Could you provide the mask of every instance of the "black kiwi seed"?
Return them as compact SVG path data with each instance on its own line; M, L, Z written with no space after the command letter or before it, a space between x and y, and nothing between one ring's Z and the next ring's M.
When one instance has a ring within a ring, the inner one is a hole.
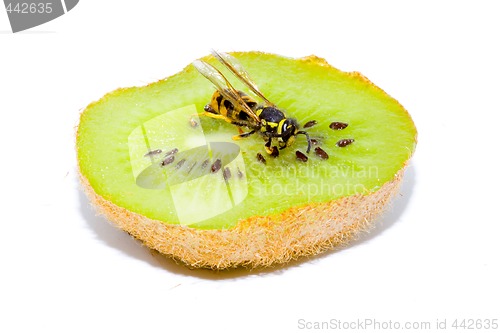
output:
M225 167L227 168L224 168L223 172L223 176L225 180L229 180L227 179L231 178L231 172L229 168L230 167Z
M201 168L203 169L206 168L209 162L209 160L208 159L204 160L205 161L201 164Z
M329 155L320 147L316 147L315 150L316 155L320 157L320 158L325 160L329 158Z
M163 151L160 149L155 149L157 150L153 150L148 152L143 156L146 157L156 155L161 153Z
M175 157L174 155L169 155L168 157L164 159L161 163L162 166L165 166L172 163L173 161L174 163Z
M239 179L243 178L243 174L241 170L240 170L238 166L237 170L237 174L238 178L241 178Z
M262 163L265 164L266 164L266 160L261 153L257 153L257 160Z
M176 148L173 149L165 153L165 156L173 155L177 153L178 151L178 149Z
M273 146L272 149L272 154L271 152L270 156L275 157L275 158L279 156L279 150L277 146Z
M303 153L297 150L296 153L296 158L301 161L303 162L307 162L308 161L308 157Z
M354 141L354 139L342 139L340 140L335 144L339 147L344 147L349 145L353 143Z
M178 169L182 167L186 160L187 159L183 159L181 160L176 164L175 168Z
M320 142L316 139L311 139L310 142L311 140L311 144L316 145Z
M333 130L341 130L345 129L348 125L347 123L339 122L333 122L328 126Z
M306 122L303 127L304 128L308 128L316 125L317 123L317 121L316 120L312 120L307 122Z
M221 168L221 161L222 160L218 159L212 164L211 168L211 172L214 173L218 172Z

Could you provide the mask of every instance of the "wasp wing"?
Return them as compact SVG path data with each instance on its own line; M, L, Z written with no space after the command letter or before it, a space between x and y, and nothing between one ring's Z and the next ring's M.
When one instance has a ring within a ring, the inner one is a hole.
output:
M249 88L258 96L269 106L274 106L260 91L257 86L248 73L241 64L236 58L228 54L223 52L219 52L215 50L211 50L212 55L218 60L226 67L243 83Z
M239 95L237 91L224 76L218 69L207 63L201 60L195 60L192 65L205 77L214 84L221 95L232 103L236 107L238 107L249 116L258 124L260 121L259 117L255 114Z
M233 91L235 90L227 79L223 75L220 71L211 65L201 60L196 60L192 63L196 69L204 76L215 85L218 91L222 93L224 90L228 89Z

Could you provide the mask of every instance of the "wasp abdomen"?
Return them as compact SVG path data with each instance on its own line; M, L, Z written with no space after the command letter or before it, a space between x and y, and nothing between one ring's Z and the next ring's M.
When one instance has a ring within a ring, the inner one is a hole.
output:
M236 108L231 101L228 100L223 97L220 92L216 91L213 96L210 104L205 107L205 111L216 114L220 114L224 116L233 120L238 120L247 121L249 118L249 116L239 108ZM237 91L241 98L249 108L253 110L257 107L257 103L254 99L241 91Z

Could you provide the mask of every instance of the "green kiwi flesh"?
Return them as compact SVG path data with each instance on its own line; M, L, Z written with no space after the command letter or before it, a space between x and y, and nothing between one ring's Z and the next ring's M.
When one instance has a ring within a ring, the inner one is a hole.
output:
M296 59L256 52L233 53L250 74L266 97L301 125L314 119L318 124L306 129L315 142L310 153L306 154L307 142L305 136L299 135L291 146L279 151L279 157L271 157L266 152L263 139L258 134L236 141L231 138L238 133L238 127L220 120L194 115L202 112L214 92L214 86L191 65L172 77L145 86L119 89L106 95L86 108L81 116L76 142L79 168L81 175L97 195L123 209L168 225L186 225L191 228L224 230L234 227L241 221L256 216L266 216L282 214L291 208L332 201L359 194L368 195L377 191L403 169L415 149L416 129L410 116L398 102L358 73L346 73L332 67L318 57ZM219 68L235 87L249 93L237 80L210 56L203 59ZM165 167L159 167L168 151L177 150L174 161ZM341 122L349 125L340 131L330 128L331 122ZM222 161L222 167L214 172L209 170L218 158ZM345 139L354 139L351 144L341 148L337 143ZM318 146L329 155L327 159L314 152ZM308 155L305 162L297 158L296 150ZM182 165L178 166L184 151L190 151ZM200 170L205 159L210 161L203 174ZM192 165L190 178L182 179ZM265 159L265 164L256 157L259 152ZM216 149L214 143L222 143L221 149ZM161 153L148 153L161 149ZM225 147L237 147L234 151Z

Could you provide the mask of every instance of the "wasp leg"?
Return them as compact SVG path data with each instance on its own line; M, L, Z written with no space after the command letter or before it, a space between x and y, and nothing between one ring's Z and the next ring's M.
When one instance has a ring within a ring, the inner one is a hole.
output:
M228 117L218 114L216 114L205 111L205 112L196 115L201 116L206 116L215 119L223 120L234 125L239 126L249 126L249 123L247 122L242 122L236 121Z
M270 136L265 145L265 149L268 154L271 155L273 154L274 150L274 149L275 148L271 147L272 143L272 138L274 137Z
M243 127L251 127L249 123L246 122L242 122L231 120L230 123L237 126L241 127L245 126ZM241 135L242 133L243 135L243 130L242 132L241 128L238 128L238 129Z
M218 119L223 120L234 125L239 126L246 126L250 125L246 122L244 122L234 121L234 120L230 118L219 114L215 114L207 112L203 112L203 113L197 115L202 116L207 116L214 119Z
M206 111L197 115L202 116L206 116L211 118L223 120L227 122L232 123L232 120L229 118L219 114L216 114L209 112Z
M243 138L245 138L255 133L256 130L251 130L253 131L248 132L233 136L232 139L235 140L239 140Z

